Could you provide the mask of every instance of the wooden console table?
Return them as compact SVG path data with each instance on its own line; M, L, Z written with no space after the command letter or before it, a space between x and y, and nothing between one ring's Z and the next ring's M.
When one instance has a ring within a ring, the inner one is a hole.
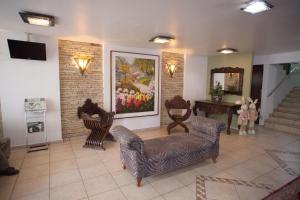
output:
M240 107L240 105L232 103L226 102L216 103L209 100L205 100L201 101L195 101L195 106L194 104L193 111L196 116L197 114L197 109L205 112L205 117L208 117L208 114L221 113L219 114L227 113L228 117L227 124L227 134L230 134L230 128L233 114L237 114L237 111Z

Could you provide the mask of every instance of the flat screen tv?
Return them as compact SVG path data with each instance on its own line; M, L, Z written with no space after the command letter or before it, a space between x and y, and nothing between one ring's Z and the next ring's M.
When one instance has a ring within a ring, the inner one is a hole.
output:
M8 39L8 45L11 58L24 59L37 60L41 60L45 61L46 59L46 44L44 43L40 43L24 41L14 40Z

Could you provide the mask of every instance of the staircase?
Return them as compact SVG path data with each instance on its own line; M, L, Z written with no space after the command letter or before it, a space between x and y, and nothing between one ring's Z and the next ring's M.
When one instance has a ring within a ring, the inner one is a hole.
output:
M288 133L296 134L300 134L300 87L295 87L285 98L279 105L265 122L264 127Z

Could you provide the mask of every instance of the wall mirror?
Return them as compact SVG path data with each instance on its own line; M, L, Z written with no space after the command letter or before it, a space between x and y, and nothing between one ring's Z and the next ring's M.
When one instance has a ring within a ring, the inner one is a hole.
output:
M216 68L211 70L211 76L210 87L213 88L219 81L224 91L224 94L229 94L242 95L244 69L239 67L235 68L229 67L226 67L222 68Z

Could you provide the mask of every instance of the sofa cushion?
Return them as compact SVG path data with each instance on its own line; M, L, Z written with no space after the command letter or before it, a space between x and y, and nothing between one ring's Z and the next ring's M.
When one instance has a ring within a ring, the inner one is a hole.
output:
M116 126L112 128L111 133L120 143L120 144L125 146L130 149L138 151L141 153L143 153L143 151L144 143L142 139L131 131L123 126Z
M211 141L212 142L216 142L216 141L218 138L221 131L225 130L226 127L225 124L216 120L199 116L194 116L191 121L192 130L191 128L190 133L190 134L203 137L206 139Z
M161 138L157 138L144 141L144 155L150 160L159 160L168 159L176 157L185 156L193 152L199 151L209 151L211 146L214 144L211 142L201 137L199 137L191 135L181 134L173 134L173 135Z

